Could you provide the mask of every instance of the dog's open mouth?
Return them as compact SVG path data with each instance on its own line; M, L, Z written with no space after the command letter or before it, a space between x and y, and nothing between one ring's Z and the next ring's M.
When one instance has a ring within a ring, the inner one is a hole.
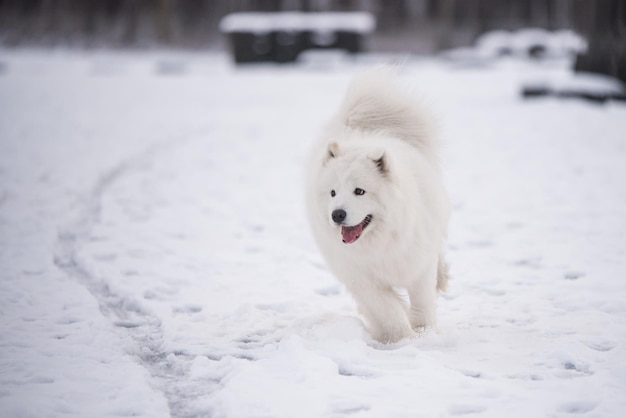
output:
M344 243L352 243L356 241L361 235L364 229L368 226L372 219L372 215L367 215L362 222L356 225L352 226L342 226L341 229L342 238Z

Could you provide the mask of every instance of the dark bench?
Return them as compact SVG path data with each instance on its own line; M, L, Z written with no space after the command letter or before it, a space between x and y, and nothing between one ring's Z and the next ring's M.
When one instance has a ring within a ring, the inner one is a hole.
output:
M306 13L296 12L263 13L247 12L245 13L236 13L225 16L220 23L220 30L228 36L235 61L239 63L264 62L294 62L301 51L312 49L340 49L355 53L363 50L364 37L374 31L375 19L370 13L364 12Z

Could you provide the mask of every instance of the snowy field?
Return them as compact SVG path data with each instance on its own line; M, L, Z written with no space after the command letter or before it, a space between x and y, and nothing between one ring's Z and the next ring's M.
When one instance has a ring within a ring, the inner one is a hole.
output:
M439 331L387 347L371 341L349 295L330 274L312 240L304 210L303 167L309 147L339 101L351 76L362 64L338 59L289 67L261 66L235 69L225 56L169 53L0 52L0 416L5 417L450 417L460 415L495 417L626 417L626 103L598 105L576 100L520 99L520 87L526 80L593 84L602 80L573 77L564 62L533 64L512 59L475 69L435 60L405 62L400 76L436 114L446 146L442 160L454 208L448 247L452 277L449 292L439 298Z

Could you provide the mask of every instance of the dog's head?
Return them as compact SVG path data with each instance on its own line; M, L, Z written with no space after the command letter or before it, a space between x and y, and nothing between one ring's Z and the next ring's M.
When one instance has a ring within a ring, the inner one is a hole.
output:
M384 191L388 182L388 172L387 159L384 148L363 144L344 144L340 145L336 142L331 142L328 147L321 179L323 198L327 203L328 221L333 229L337 231L337 237L347 244L351 244L375 230L377 223L381 221L383 215Z

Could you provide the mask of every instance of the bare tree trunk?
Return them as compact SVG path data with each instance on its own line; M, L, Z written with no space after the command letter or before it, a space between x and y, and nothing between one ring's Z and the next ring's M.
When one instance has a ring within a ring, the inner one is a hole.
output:
M436 42L436 49L440 50L448 48L452 46L452 35L454 20L455 0L441 0L439 3L439 9Z
M160 43L166 44L170 44L172 40L172 27L171 29L173 15L172 10L172 0L159 0L158 2L156 14L157 38Z
M626 6L623 0L598 0L594 2L579 0L574 5L574 16L585 16L577 20L577 29L586 35L588 39L588 51L584 54L578 56L575 67L576 71L588 71L611 75L626 83Z
M137 0L123 2L123 15L125 15L123 19L123 23L124 27L121 39L122 44L131 45L135 43L137 39L139 19L139 6Z

